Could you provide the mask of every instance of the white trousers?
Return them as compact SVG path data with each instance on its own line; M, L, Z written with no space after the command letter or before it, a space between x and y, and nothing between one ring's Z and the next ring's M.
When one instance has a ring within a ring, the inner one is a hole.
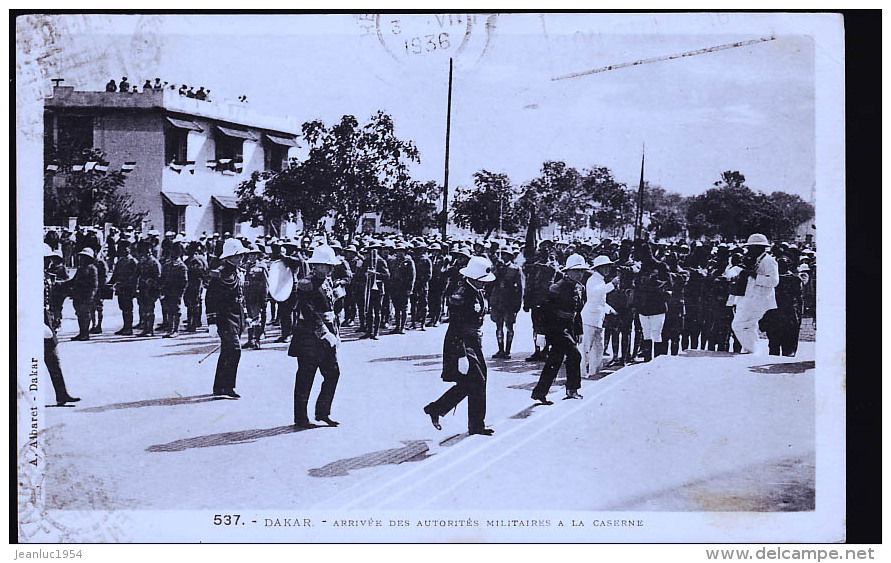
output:
M665 319L665 314L651 315L639 315L642 328L643 340L651 340L654 342L662 342L662 331Z
M745 351L754 353L758 339L758 323L763 316L767 311L763 305L752 300L740 298L737 303L735 312L731 327L733 332Z
M582 374L587 377L592 377L598 374L600 371L603 355L603 328L592 325L584 324L583 327L582 352Z

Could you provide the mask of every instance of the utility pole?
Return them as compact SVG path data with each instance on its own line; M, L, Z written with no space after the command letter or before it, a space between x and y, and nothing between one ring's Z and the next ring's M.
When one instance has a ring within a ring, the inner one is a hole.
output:
M449 152L450 130L452 89L453 67L453 59L450 57L449 66L448 97L447 106L447 118L445 144L444 180L443 191L443 213L441 229L441 234L444 239L447 235L448 215L449 170Z

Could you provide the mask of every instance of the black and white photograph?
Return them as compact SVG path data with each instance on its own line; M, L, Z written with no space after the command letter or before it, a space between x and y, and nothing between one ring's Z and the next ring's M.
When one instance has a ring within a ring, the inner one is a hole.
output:
M842 15L827 13L381 12L309 13L14 13L15 145L17 536L21 544L138 543L817 543L845 541L845 33Z

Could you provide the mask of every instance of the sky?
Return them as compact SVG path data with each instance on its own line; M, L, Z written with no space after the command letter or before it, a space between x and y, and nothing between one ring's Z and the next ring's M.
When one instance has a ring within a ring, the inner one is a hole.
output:
M416 142L422 161L411 169L416 180L443 180L449 56L454 62L450 152L450 187L471 185L473 172L482 169L506 173L517 186L537 176L544 160L563 160L574 167L608 166L619 180L636 187L645 145L647 181L689 196L708 190L724 170L740 170L751 187L768 193L780 189L810 199L815 175L814 92L814 45L799 15L664 14L531 14L416 15L235 15L53 16L54 74L79 89L102 90L106 81L127 74L132 84L155 78L210 88L215 100L246 94L254 111L292 117L301 122L319 118L329 124L350 113L363 122L380 108L392 114L399 137ZM740 47L561 79L556 78L608 66L762 38L774 39Z

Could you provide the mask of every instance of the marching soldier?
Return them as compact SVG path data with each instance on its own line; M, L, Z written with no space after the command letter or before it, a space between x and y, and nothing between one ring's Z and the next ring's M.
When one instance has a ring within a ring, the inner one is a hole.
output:
M97 270L98 289L95 296L91 314L91 323L90 334L101 334L104 309L103 300L103 289L107 286L108 272L108 268L101 252L96 252L96 258L94 262Z
M133 313L134 305L133 301L137 293L138 274L137 270L138 264L137 260L132 256L130 247L131 243L130 239L123 238L117 243L118 257L110 283L113 285L118 298L118 304L121 311L123 327L114 333L118 335L133 335Z
M262 313L265 308L266 300L268 293L268 270L261 260L263 254L256 245L252 245L245 254L245 270L244 295L247 312L247 327L248 341L244 344L244 349L259 349L261 337L264 329L264 324L262 320Z
M422 241L418 241L416 248L416 274L412 299L412 316L410 328L414 329L418 324L420 330L424 331L427 320L429 288L433 272L433 264L427 251L427 245Z
M243 311L244 304L243 281L239 268L247 251L237 239L228 238L224 244L223 250L219 257L220 266L210 271L205 303L210 334L218 336L220 340L220 350L212 392L216 396L226 396L236 399L241 396L235 391L238 367L241 355L241 349L239 337L244 324Z
M514 327L516 316L522 305L523 291L523 280L520 268L513 263L515 251L508 245L499 250L500 258L494 269L495 279L491 293L491 317L496 326L496 336L498 344L498 351L492 357L496 359L511 359L510 354L514 332ZM504 331L506 326L506 336Z
M335 299L334 306L335 313L339 316L346 306L347 296L353 277L353 272L350 263L337 251L343 251L341 246L337 241L333 241L329 245L334 252L338 262L334 267L331 276Z
M187 283L183 298L187 313L186 327L183 332L194 332L202 326L202 295L207 274L209 268L204 251L206 247L199 242L192 241L188 246L188 255L185 263L188 271L187 276Z
M351 274L349 280L344 287L345 291L344 302L344 319L343 326L352 326L355 321L358 312L359 315L360 325L364 325L364 311L358 304L357 296L361 293L361 289L357 292L357 288L365 283L363 280L357 280L361 261L358 255L358 251L355 245L350 244L344 250L344 255L343 262Z
M300 279L305 278L308 274L308 266L304 258L300 255L302 250L299 244L287 240L283 245L283 253L280 260L291 270L293 281L291 293L287 299L278 305L281 330L281 335L275 342L287 342L292 332L294 307L296 298L296 282Z
M160 282L161 270L159 261L154 254L151 240L141 240L136 245L140 255L140 260L137 267L137 298L140 320L144 330L137 336L142 337L154 336L155 304L160 295Z
M188 269L182 259L183 248L179 242L172 242L168 249L168 259L163 266L160 287L162 312L168 323L168 331L163 337L172 338L178 335L181 313L180 309L182 300L188 281Z
M566 364L566 395L564 399L583 399L578 392L581 385L581 353L578 347L582 332L580 313L584 302L584 275L590 269L582 256L574 254L569 256L562 270L563 278L549 287L547 295L540 307L542 321L540 326L543 330L548 348L547 357L538 382L532 392L532 399L546 405L554 404L547 399L547 394L564 360Z
M63 406L67 403L80 401L80 398L71 396L67 391L58 355L56 329L59 321L53 317L52 305L54 293L58 293L62 288L56 275L53 263L56 258L61 258L61 251L55 251L47 245L44 245L44 332L44 362L51 379L55 394L57 406Z
M52 324L50 327L56 332L60 328L62 316L62 311L65 299L67 297L64 282L69 279L67 269L64 264L64 257L61 248L56 248L48 258L48 273L53 277L54 285L49 297L49 308Z
M492 436L494 430L485 426L487 369L482 348L482 336L481 327L488 309L483 286L495 279L490 260L480 256L473 256L460 271L463 278L449 297L450 318L443 345L443 365L442 380L455 383L439 399L426 405L423 410L429 416L434 427L441 431L439 419L458 405L466 397L468 401L468 434Z
M381 311L385 284L391 275L385 258L378 254L378 250L382 248L378 241L373 241L368 244L365 269L365 285L364 289L366 308L365 318L366 326L366 334L361 338L370 338L377 341L382 322Z
M324 379L315 406L315 420L334 427L340 424L329 417L340 373L337 357L337 348L340 344L339 323L334 308L335 295L330 275L339 261L331 247L323 244L315 248L308 262L311 269L309 277L297 281L293 337L287 354L298 359L298 367L295 379L294 402L294 424L301 428L311 427L307 413L307 406L316 371L320 372Z
M446 272L450 269L451 263L451 257L446 253L442 253L442 246L438 243L434 243L429 247L433 254L432 259L432 271L430 283L430 292L428 301L430 306L430 320L428 326L435 327L439 325L442 316L443 306L443 298L445 287L447 281Z
M387 291L390 295L394 310L394 334L404 334L407 317L408 302L409 296L413 294L416 273L413 259L406 253L407 245L401 244L396 248Z
M544 336L544 329L541 309L547 298L549 289L555 279L556 271L549 262L549 257L546 250L542 246L536 254L534 260L525 264L525 277L526 283L523 300L523 310L530 312L531 316L535 351L526 361L540 361L546 359L541 349L542 345L538 336Z
M94 307L99 285L98 273L95 263L95 256L93 248L85 247L78 253L79 265L74 277L66 282L67 287L72 298L80 332L71 340L80 341L89 341L91 313Z

